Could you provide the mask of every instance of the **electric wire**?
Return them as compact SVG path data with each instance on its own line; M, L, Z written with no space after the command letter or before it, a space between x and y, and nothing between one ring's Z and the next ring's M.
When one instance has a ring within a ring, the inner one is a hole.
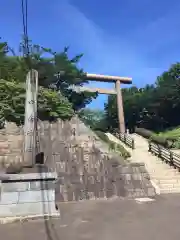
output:
M30 68L29 50L29 46L28 29L28 0L21 0L21 8L22 16L23 32L23 56L25 57L28 68Z

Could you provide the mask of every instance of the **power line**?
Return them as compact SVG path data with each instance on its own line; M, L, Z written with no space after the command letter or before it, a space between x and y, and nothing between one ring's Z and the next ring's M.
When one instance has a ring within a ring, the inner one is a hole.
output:
M23 29L24 40L23 47L23 53L25 57L28 57L29 53L29 46L28 31L28 0L21 0L21 9L22 13Z
M27 17L28 13L28 2L27 1L29 0L26 0L25 3L25 8L26 22L26 34L28 37L28 15Z

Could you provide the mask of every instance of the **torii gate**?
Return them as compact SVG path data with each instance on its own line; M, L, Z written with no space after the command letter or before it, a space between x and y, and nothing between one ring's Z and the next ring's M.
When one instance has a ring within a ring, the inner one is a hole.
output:
M81 92L85 91L92 92L97 92L101 94L116 94L117 96L117 107L119 123L119 129L120 133L125 133L125 127L124 114L122 97L121 88L121 83L124 84L131 84L132 82L132 78L127 77L123 77L104 75L94 74L86 73L85 75L85 79L88 80L92 81L103 82L114 83L115 85L115 89L111 89L111 90L99 88L80 87L72 87L77 91L81 91Z

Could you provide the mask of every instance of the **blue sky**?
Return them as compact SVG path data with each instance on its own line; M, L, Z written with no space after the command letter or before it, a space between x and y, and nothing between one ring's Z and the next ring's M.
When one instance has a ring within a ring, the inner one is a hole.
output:
M133 85L142 86L147 83L153 83L159 75L173 63L179 61L180 57L180 52L179 48L180 44L180 0L124 0L110 0L112 1L92 0L29 0L28 17L29 24L28 25L29 35L33 42L58 51L62 50L65 45L70 45L70 56L80 53L85 53L79 65L87 72L123 76L129 76L133 78ZM0 27L0 35L3 39L8 41L11 46L15 48L19 43L22 33L22 25L21 4L21 0L2 0L1 2ZM107 96L101 95L90 105L93 107L102 107ZM106 83L92 83L91 86L108 87L113 87Z

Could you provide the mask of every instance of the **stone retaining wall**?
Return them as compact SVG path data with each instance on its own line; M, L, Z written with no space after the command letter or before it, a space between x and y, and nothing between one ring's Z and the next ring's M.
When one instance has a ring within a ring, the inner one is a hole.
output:
M72 174L72 177L64 172L65 181L62 181L62 175L58 176L55 172L51 173L7 174L0 174L0 218L4 218L8 217L12 218L17 217L46 216L44 215L53 216L59 216L60 212L56 211L55 206L55 200L60 203L83 200L111 198L115 196L120 197L132 198L143 197L155 197L155 191L148 179L148 175L143 165L142 166L138 165L128 166L122 166L117 178L112 179L110 174L107 180L108 186L102 186L104 190L102 195L98 184L95 181L78 183ZM82 186L82 190L85 189L88 191L88 198L80 196L80 185ZM64 198L62 199L58 199L58 192ZM112 191L109 197L107 195L108 191ZM79 194L77 200L76 198L78 189ZM57 193L56 198L55 197L55 188ZM54 180L58 179L58 181Z
M72 129L71 125L74 121L73 119L69 122L63 122L61 119L56 122L52 123L45 121L38 121L38 150L39 152L43 152L45 161L50 163L49 171L53 171L55 170L52 164L52 158L53 152L58 151L59 147L59 142L65 141L65 142L69 141L73 138L72 133ZM14 123L7 122L4 129L0 129L0 170L6 171L8 167L12 165L16 166L21 165L28 165L24 162L23 155L24 143L23 126L19 127Z
M0 206L0 218L5 217L24 217L37 215L39 216L50 215L59 215L59 212L56 211L54 202L55 198L54 193L54 182L57 177L55 173L43 173L39 174L38 173L34 174L21 174L1 175L1 183Z
M149 176L145 168L144 164L136 164L121 165L110 168L106 168L105 171L101 171L92 173L87 173L79 174L81 173L58 172L58 180L56 183L56 192L57 190L56 201L59 202L67 202L84 200L97 199L106 199L114 197L121 197L129 199L139 198L146 197L155 197L156 193L154 188L149 180Z

